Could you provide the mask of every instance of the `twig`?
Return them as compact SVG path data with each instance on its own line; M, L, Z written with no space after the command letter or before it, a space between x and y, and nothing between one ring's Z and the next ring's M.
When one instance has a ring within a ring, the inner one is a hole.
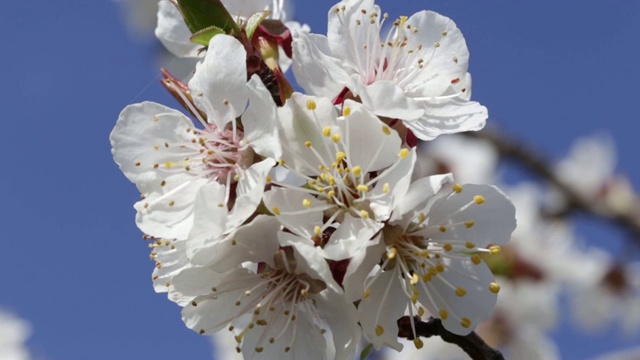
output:
M567 204L565 209L552 215L561 216L577 210L586 212L596 217L608 220L627 230L636 240L640 240L640 218L633 212L622 212L612 208L604 201L595 201L586 198L580 194L556 175L546 158L533 149L525 145L521 141L517 141L498 131L486 129L478 132L468 132L463 134L470 137L487 140L495 146L501 156L515 160L527 169L555 186L564 196Z
M464 336L454 334L445 329L440 319L431 317L425 322L416 316L414 319L416 336L423 337L440 336L446 342L454 344L458 346L474 360L505 360L501 352L492 348L488 345L474 332ZM398 336L413 340L414 336L412 330L409 316L404 316L397 321L399 330Z

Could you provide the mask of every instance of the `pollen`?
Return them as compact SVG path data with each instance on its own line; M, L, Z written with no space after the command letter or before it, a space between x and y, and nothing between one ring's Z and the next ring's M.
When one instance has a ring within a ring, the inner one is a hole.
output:
M377 336L382 336L384 332L384 330L383 326L378 324L375 329L375 332Z
M310 148L312 146L312 142L310 141L305 141L304 145L308 148Z
M462 185L456 183L456 184L453 185L452 190L456 193L461 193L463 189Z
M368 288L364 290L363 295L363 299L364 299L368 298L371 294L371 290Z
M424 222L426 219L426 215L423 213L419 213L418 219L420 223Z
M460 78L456 78L451 80L451 84L455 84L459 82L460 80Z
M316 102L314 100L310 99L308 100L307 101L306 106L308 110L315 110L316 108Z
M314 234L319 236L320 235L322 231L321 232L321 227L316 225L314 228Z
M441 319L444 320L446 320L448 317L448 311L444 309L440 309L442 310L439 310L439 314Z
M392 259L396 256L397 252L397 250L394 246L387 251L387 255L386 253L388 259Z
M440 273L444 272L445 268L444 264L442 263L438 263L436 266L437 271Z
M344 152L340 151L336 153L336 161L339 162L340 162L346 158L346 154Z
M469 249L472 249L476 247L476 245L472 242L469 241L465 242L465 247Z
M391 131L389 127L387 126L382 126L382 130L384 134L389 135L391 134Z
M175 202L174 201L170 201L169 204L169 206L174 206L175 204Z
M357 186L356 189L361 192L368 192L369 190L368 186L363 184L361 184Z
M414 343L414 347L415 345L416 349L421 349L424 345L423 341L419 338L417 338L413 341Z
M332 137L333 142L335 143L339 143L341 139L341 138L340 134L334 134Z
M266 182L269 183L273 180L272 179L271 176L267 175L266 178Z
M349 106L345 106L343 109L343 116L349 116L351 113L351 108Z
M417 273L414 273L411 278L410 283L412 285L416 285L419 281L419 277Z
M447 243L443 245L443 249L446 251L451 251L453 247L452 246L450 243Z
M460 322L460 325L465 328L469 328L471 325L471 320L467 318L462 318Z
M362 171L361 167L360 166L356 166L352 168L352 173L356 176L360 176Z
M398 156L403 159L407 157L409 153L409 150L405 148L401 150Z
M280 215L280 209L277 207L273 207L272 210L273 213L277 215Z
M224 105L228 105L229 104L229 100L227 99L223 99L223 103Z
M481 263L481 259L479 255L475 254L470 257L470 258L473 264L478 265Z
M168 169L170 169L173 165L171 162L167 161L165 163L165 167Z
M489 286L489 289L492 293L497 294L500 290L500 285L495 282L491 282Z
M474 226L475 222L474 220L469 220L464 222L465 227L468 229Z
M500 253L501 249L501 247L496 245L497 246L491 246L489 249L490 253L493 255Z
M444 226L440 226L439 229L439 231L443 233L446 232L446 227Z
M323 135L327 137L331 135L331 127L329 126L325 126L322 131Z
M135 165L137 167L138 167L142 164L140 162L136 162Z
M480 195L475 195L473 199L474 202L479 205L484 203L485 202L485 198L484 197Z
M467 291L462 287L458 287L457 289L456 287L455 293L457 296L462 297L466 295L467 293Z
M425 312L425 309L423 307L419 307L417 315L421 317L424 316Z
M389 192L390 188L389 183L385 183L383 186L383 190L382 188L383 193L387 194Z
M361 210L359 213L361 217L361 218L366 219L370 218L369 217L369 213L365 210Z

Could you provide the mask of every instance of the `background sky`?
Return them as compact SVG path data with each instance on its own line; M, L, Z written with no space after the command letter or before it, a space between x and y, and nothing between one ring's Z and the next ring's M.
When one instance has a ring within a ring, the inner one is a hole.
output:
M28 345L37 359L207 359L212 351L207 341L182 325L179 307L153 291L151 284L152 261L134 221L133 203L139 197L134 185L127 181L112 160L108 136L122 108L133 102L152 100L178 107L159 85L157 68L152 66L158 45L153 39L133 39L114 2L78 0L44 1L6 1L0 14L0 33L2 37L2 80L6 82L0 93L0 152L2 159L0 182L0 275L0 305L31 322L34 331ZM575 138L605 130L614 137L619 157L618 169L630 178L636 189L640 188L638 85L640 77L640 0L540 0L536 1L420 0L381 0L377 3L394 18L427 8L451 17L460 27L470 48L474 98L490 108L490 122L543 151L549 158L564 155ZM554 334L565 359L580 359L618 348L640 345L639 337L620 339L615 330L605 337L582 334L565 324ZM303 0L297 4L296 19L309 24L314 32L326 32L326 14L332 2ZM622 235L608 228L582 230L593 244L619 250Z

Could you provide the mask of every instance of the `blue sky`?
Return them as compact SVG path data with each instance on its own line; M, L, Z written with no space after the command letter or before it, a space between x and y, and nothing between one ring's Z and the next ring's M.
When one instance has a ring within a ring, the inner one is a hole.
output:
M31 322L34 330L29 346L38 359L205 359L211 355L208 342L182 325L178 307L152 290L149 251L134 223L133 203L139 194L113 164L108 137L121 109L131 102L153 100L177 107L161 88L153 62L157 45L153 39L135 40L126 29L117 7L110 1L65 0L61 1L8 1L0 14L0 29L3 36L3 115L0 124L0 153L4 155L0 183L2 246L0 304ZM471 71L474 80L473 97L489 108L490 122L556 158L566 152L574 138L605 130L614 136L619 157L618 167L639 189L637 84L640 77L640 2L623 0L462 1L381 0L379 5L393 16L409 14L427 7L453 18L464 33L471 53ZM564 326L554 334L566 359L577 359L620 347L640 344L639 338L622 340L612 334L604 338L588 336ZM310 24L315 33L326 31L326 14L333 1L299 1L296 19ZM599 229L589 240L601 246L619 246L622 236Z

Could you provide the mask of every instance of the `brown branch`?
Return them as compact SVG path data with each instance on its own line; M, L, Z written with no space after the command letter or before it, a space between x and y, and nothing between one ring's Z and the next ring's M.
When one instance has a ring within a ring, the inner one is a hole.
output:
M557 176L549 162L543 155L519 141L510 138L506 135L494 129L490 131L486 129L478 132L468 132L463 134L470 137L487 140L493 144L501 156L512 159L536 175L547 181L557 188L565 197L567 204L564 210L550 215L560 216L565 215L577 210L607 220L628 231L636 240L640 240L640 216L634 212L624 212L614 209L604 201L596 201L586 198L580 194L572 187Z
M417 315L414 320L416 336L423 337L439 336L446 342L454 344L458 346L474 360L505 360L501 352L492 348L488 345L474 332L464 336L452 333L445 329L440 319L431 317L426 321L422 321ZM404 316L398 320L398 337L406 338L409 340L414 340L414 335L411 326L410 316Z

